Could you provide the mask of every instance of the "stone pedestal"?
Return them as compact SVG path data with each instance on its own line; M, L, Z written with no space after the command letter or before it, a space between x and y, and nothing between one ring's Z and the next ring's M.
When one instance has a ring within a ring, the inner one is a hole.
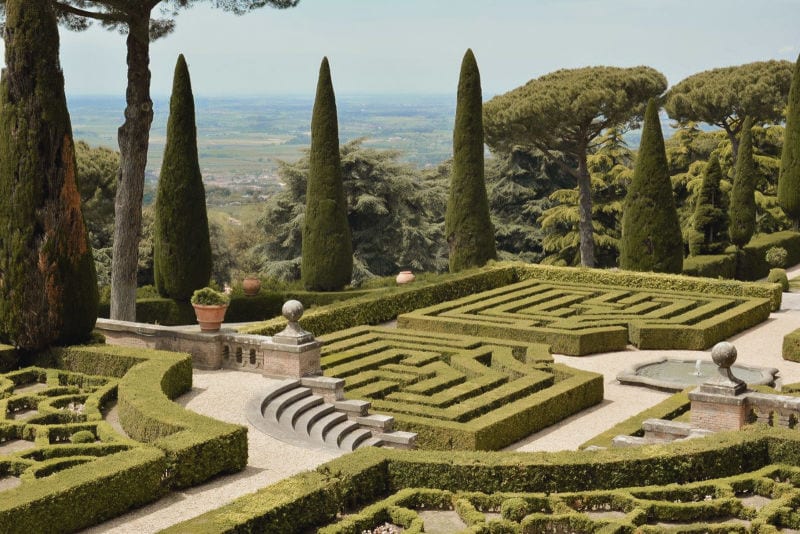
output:
M321 343L316 340L312 334L306 331L298 323L304 312L302 304L294 299L285 303L282 309L283 316L287 319L288 324L284 330L274 336L268 341L262 344L262 350L264 355L263 368L263 373L268 376L275 376L295 378L301 378L306 376L321 375L320 353Z
M737 355L735 347L731 344L726 342L720 342L712 350L712 358L718 367L718 373L689 394L691 402L691 422L694 427L715 431L730 430L737 430L741 428L747 423L748 408L746 397L742 395L746 390L746 384L733 375L730 368L736 360Z

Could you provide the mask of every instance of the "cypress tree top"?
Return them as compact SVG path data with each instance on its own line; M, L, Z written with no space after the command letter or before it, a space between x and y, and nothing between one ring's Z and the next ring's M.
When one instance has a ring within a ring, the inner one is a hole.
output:
M626 196L622 222L622 233L620 257L620 267L629 270L680 273L682 269L683 253L682 236L668 173L667 161L656 101L650 98L645 114L641 142L635 165L633 179Z
M188 68L184 56L180 55L176 63L167 129L167 137L156 199L154 239L154 275L157 288L162 295L178 300L188 301L194 291L207 285L211 275L212 261L204 187L198 159L194 102Z
M347 218L347 206L343 186L339 147L337 110L328 60L326 56L321 63L311 126L310 166L306 194L306 210L302 241L301 277L305 287L312 290L331 291L340 290L351 282L353 265L351 236Z
M781 157L780 172L778 184L778 200L781 207L788 216L792 219L795 231L800 225L800 57L799 55L794 68L794 73L789 94L783 147Z
M490 220L484 173L484 144L480 74L473 52L469 48L463 58L458 88L457 103L453 141L454 159L445 222L445 230L449 247L449 264L451 273L467 268L484 265L487 261L496 257L494 230Z
M756 172L752 149L752 118L748 116L744 121L736 163L735 174L731 195L729 231L731 242L741 249L751 240L755 230L756 207L754 194L755 190Z

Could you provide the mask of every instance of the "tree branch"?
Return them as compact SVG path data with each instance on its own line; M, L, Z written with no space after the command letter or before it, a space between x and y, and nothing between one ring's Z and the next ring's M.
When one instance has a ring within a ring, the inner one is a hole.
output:
M569 166L565 163L559 158L554 155L551 150L542 145L538 143L534 142L534 146L542 152L547 158L553 162L569 175L578 180L578 174L576 170Z
M108 22L113 22L120 23L125 22L125 19L121 17L115 16L109 13L95 12L82 9L58 1L54 3L55 9L64 13L70 14L81 17Z

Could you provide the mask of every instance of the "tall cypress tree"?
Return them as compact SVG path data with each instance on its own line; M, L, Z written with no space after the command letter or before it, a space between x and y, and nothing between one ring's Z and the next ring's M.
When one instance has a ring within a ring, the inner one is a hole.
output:
M709 160L704 169L701 189L697 197L693 217L692 228L694 232L690 239L690 251L692 255L707 254L720 254L729 246L728 227L728 210L729 202L728 195L721 190L720 185L722 173L718 157L715 153Z
M798 57L794 70L793 77L788 99L788 107L782 152L779 178L778 183L778 200L779 204L792 221L795 230L799 230L800 224L800 55Z
M654 99L650 99L645 113L641 141L634 169L634 175L625 200L622 222L622 232L620 256L620 267L628 270L680 273L682 269L683 255L682 235L668 172L667 160L658 112L658 106Z
M752 148L752 120L749 116L744 120L736 163L734 180L731 195L729 232L731 241L739 250L748 243L754 234L756 213L755 194L756 171Z
M64 80L59 61L59 42L56 18L49 0L7 0L6 5L5 51L6 65L0 84L0 338L24 350L37 350L54 343L65 344L87 340L96 320L98 296L94 263L81 208L75 173L76 163L70 120L64 92Z
M154 249L154 276L157 289L161 295L181 301L188 301L195 290L209 284L212 267L212 259L204 188L198 158L194 102L188 68L184 56L180 55L176 63L167 129L167 137L155 204Z
M445 221L445 230L449 251L449 271L456 272L467 268L485 265L488 260L496 258L494 229L490 219L484 172L484 139L482 109L482 96L480 74L473 52L469 48L463 57L458 87L453 143L454 158Z
M321 63L311 126L310 166L306 194L306 209L302 240L301 278L305 287L310 290L327 291L340 290L351 281L353 266L351 232L348 224L346 199L344 193L339 149L338 122L335 98L328 60L326 56Z

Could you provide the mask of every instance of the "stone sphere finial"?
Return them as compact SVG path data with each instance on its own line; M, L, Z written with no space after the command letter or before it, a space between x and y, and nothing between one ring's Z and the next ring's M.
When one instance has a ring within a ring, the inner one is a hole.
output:
M283 304L282 309L282 314L285 319L290 322L296 322L300 320L304 313L304 308L301 302L297 300L289 300Z
M716 365L722 368L729 368L733 365L737 358L737 351L734 345L731 343L723 341L716 344L712 349L711 356Z

